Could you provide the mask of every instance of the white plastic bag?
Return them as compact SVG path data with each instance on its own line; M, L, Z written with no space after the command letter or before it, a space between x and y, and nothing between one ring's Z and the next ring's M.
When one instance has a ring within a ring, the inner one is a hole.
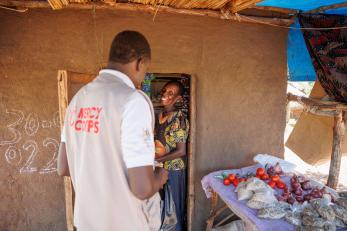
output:
M251 177L253 178L249 178L246 183L246 189L249 190L256 192L257 191L272 190L270 186L268 185L263 181L255 177Z
M267 164L269 164L273 166L277 164L275 163L279 163L283 171L283 172L287 173L288 172L293 172L297 166L296 165L292 163L279 158L268 154L258 154L253 158L254 162L255 162L259 163L264 166Z
M243 181L244 182L238 183L240 184L236 187L235 192L237 192L238 198L238 200L247 200L251 198L253 196L254 192L251 190L247 190L247 182Z

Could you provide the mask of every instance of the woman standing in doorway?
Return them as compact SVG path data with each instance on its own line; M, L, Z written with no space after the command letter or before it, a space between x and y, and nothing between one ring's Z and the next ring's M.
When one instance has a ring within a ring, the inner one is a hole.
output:
M175 206L177 219L176 231L182 231L184 228L184 223L186 203L186 163L185 159L186 153L186 144L189 132L189 123L187 118L183 112L176 107L176 103L183 101L182 97L184 90L182 83L175 81L169 81L163 88L161 92L161 103L164 108L156 118L155 131L155 139L156 161L164 163L164 168L169 171L169 177L168 184L170 185Z

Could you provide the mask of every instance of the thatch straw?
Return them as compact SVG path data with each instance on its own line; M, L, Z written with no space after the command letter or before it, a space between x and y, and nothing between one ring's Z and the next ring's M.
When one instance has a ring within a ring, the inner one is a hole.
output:
M200 1L194 0L129 0L129 2L138 3L149 5L160 5L169 6L177 8L194 9L192 8L199 9L220 9L225 5L231 0L198 0Z

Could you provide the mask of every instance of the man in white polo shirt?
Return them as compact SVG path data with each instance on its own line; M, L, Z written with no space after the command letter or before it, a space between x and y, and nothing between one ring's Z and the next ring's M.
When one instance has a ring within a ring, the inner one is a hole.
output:
M113 230L130 231L159 230L160 222L159 196L157 192L167 180L167 172L160 168L154 169L154 150L153 129L154 123L153 108L151 102L141 91L137 90L143 80L150 62L151 54L150 47L145 37L140 33L133 31L123 31L116 36L112 42L107 69L102 69L96 79L79 90L70 103L66 113L58 159L58 175L70 175L75 191L74 224L78 231L109 231Z

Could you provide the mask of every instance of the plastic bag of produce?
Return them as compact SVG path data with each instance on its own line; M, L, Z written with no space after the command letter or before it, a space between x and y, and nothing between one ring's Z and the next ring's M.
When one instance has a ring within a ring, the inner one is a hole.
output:
M259 210L258 209L257 215L259 218L270 219L279 219L283 218L286 214L286 212L284 208L275 204L276 205L270 206L272 207L263 208Z
M335 214L336 219L338 219L342 221L343 223L347 224L347 210L343 208L343 207L336 204L332 204L331 207L333 210ZM339 226L342 227L344 226Z
M246 189L252 191L259 191L268 190L266 189L272 190L270 186L269 186L263 181L255 177L251 177L253 178L248 179L246 183Z
M302 224L302 219L301 215L303 211L303 208L307 206L307 202L305 202L302 204L295 202L292 206L291 204L291 209L288 211L287 212L285 216L285 219L287 222L296 226L301 226Z
M172 195L171 189L169 185L170 184L165 184L164 187L164 201L162 209L162 224L160 230L163 231L174 231L176 226L177 221L176 212L174 201Z
M341 197L337 199L336 204L340 205L341 206L345 209L347 210L347 198L343 198Z
M254 192L250 190L247 190L247 183L245 182L241 182L237 187L235 190L236 191L238 196L238 200L247 200L251 198L253 196Z
M264 190L258 191L253 195L252 200L260 201L263 202L271 204L277 203L278 202L275 196L274 195L274 191L271 189L266 189Z
M277 200L272 189L271 190L267 189L266 189L262 191L257 191L247 203L247 206L254 209L260 209L273 206L273 205L277 203Z

